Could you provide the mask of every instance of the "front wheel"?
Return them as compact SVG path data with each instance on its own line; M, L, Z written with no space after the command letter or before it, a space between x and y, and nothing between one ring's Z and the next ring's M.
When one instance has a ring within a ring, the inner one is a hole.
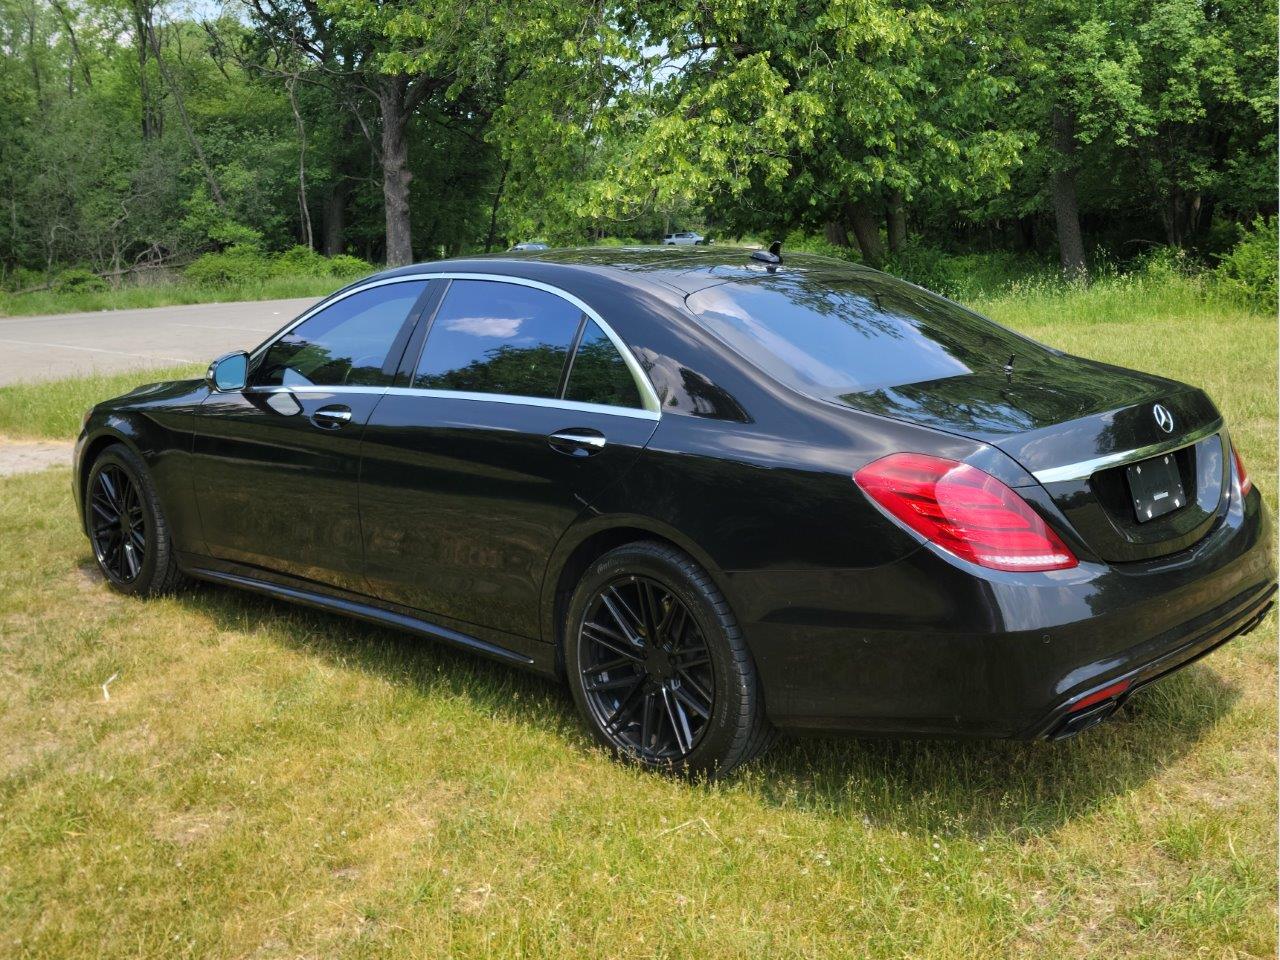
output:
M111 586L122 593L148 596L172 591L184 581L174 556L168 525L146 467L139 457L121 443L106 449L92 465L85 491L85 509L86 525L97 565Z
M620 757L677 774L720 777L760 752L772 737L754 664L727 603L701 566L675 548L655 542L638 542L614 549L592 564L574 592L569 607L564 638L566 667L574 697L596 739Z

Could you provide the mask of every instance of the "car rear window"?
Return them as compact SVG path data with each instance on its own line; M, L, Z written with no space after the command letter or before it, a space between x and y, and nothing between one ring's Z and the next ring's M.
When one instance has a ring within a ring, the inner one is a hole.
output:
M893 278L852 272L793 270L705 288L689 296L687 304L698 318L739 353L777 379L806 394L830 397L970 374L975 369L1002 366L1012 354L1042 353L1046 349L949 301Z

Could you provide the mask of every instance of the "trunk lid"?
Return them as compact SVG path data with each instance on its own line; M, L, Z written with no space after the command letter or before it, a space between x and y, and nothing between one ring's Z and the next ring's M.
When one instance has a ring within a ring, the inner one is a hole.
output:
M1046 350L1038 356L1015 356L1012 371L980 370L964 375L843 395L834 399L854 408L982 440L1004 451L1034 475L1087 547L1105 561L1124 562L1150 559L1188 548L1212 529L1230 482L1230 462L1218 411L1202 391L1175 382ZM1154 495L1167 513L1146 517L1151 502L1129 471L1145 468L1164 479Z

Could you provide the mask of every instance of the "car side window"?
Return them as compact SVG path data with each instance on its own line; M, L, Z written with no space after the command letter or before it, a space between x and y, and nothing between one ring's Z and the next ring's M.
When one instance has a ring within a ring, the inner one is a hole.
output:
M582 318L582 312L566 300L548 292L516 284L481 280L454 280L451 284L430 327L414 379L414 387L542 398L557 398L564 366Z
M594 321L589 321L574 357L565 392L565 399L612 406L639 408L643 406L634 377L616 346Z
M267 349L253 375L252 384L256 386L385 386L392 382L394 370L388 371L388 354L405 324L427 281L419 280L381 285L352 294L323 309L283 335Z

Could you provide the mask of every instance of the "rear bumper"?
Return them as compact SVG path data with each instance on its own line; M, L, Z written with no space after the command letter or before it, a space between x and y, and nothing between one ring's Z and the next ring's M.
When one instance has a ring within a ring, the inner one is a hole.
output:
M1028 729L1023 736L1030 738L1066 739L1106 719L1137 691L1198 660L1231 640L1249 633L1260 624L1273 607L1277 588L1274 583L1235 598L1200 619L1146 643L1147 651L1135 651L1132 670L1112 676L1100 687L1101 691L1124 681L1129 685L1120 693L1079 709L1075 706L1093 696L1095 691L1086 691L1050 712L1044 722Z
M731 595L761 675L768 714L782 728L867 734L1022 738L1065 737L1103 719L1133 692L1257 626L1276 593L1276 567L1269 520L1257 492L1232 504L1223 520L1191 549L1157 560L1121 565L1091 564L1047 574L997 574L962 566L925 548L896 563L864 570L741 572L728 574ZM1083 711L1068 722L1072 707L1099 690L1126 679L1130 685L1122 696Z

